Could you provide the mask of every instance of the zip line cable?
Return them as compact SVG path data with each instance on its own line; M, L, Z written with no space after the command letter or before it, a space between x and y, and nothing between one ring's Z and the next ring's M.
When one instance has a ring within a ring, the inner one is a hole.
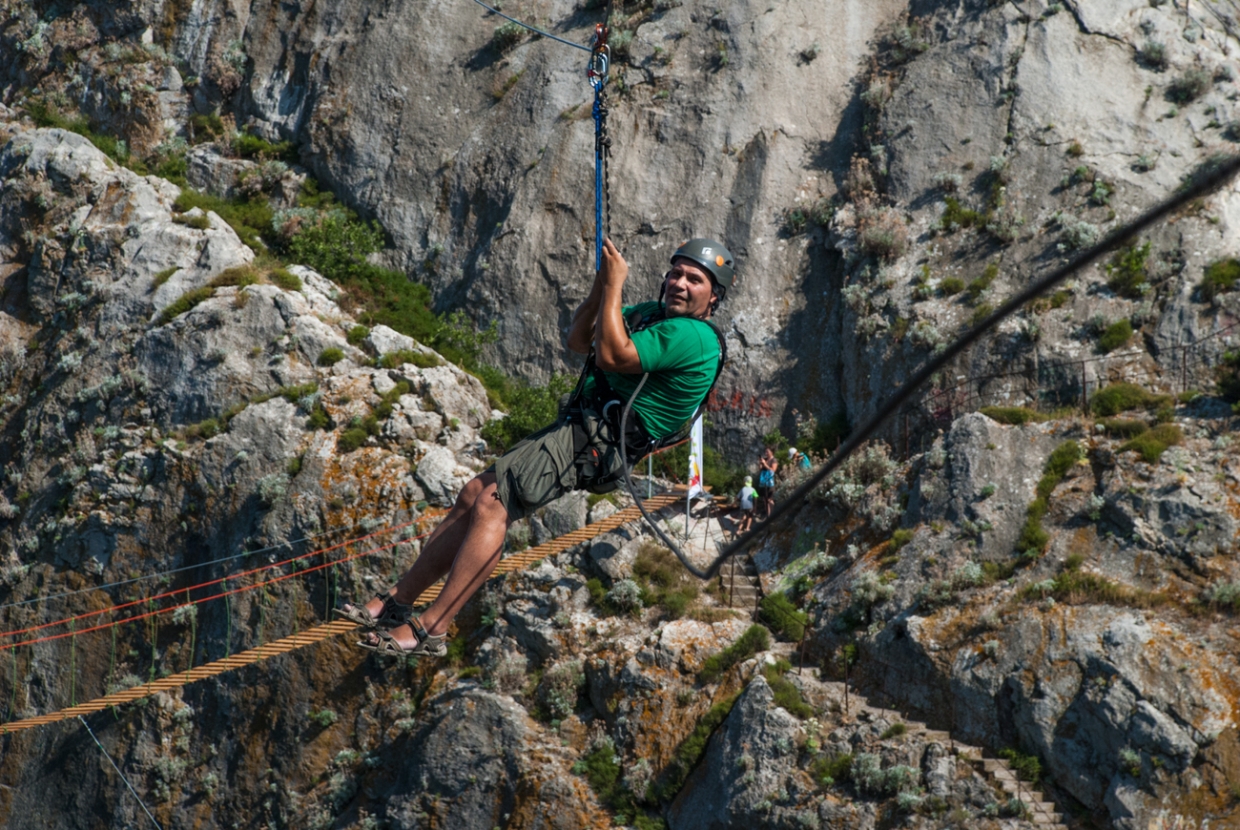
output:
M531 26L496 9L479 0L472 0L476 3L486 9L490 12L506 19L536 34L575 48L590 52L591 48L565 39L549 33L535 27Z
M841 445L831 459L776 506L769 516L722 550L706 569L695 568L678 550L673 549L689 571L699 578L713 578L726 560L746 550L779 520L802 502L846 458L875 433L916 391L1001 321L1018 311L1024 304L1054 288L1076 272L1100 259L1113 248L1135 237L1180 208L1208 195L1233 179L1240 170L1240 155L1230 155L1201 174L1187 187L1151 208L1127 224L1113 230L1103 240L1016 294L986 318L952 343L937 357L925 364L852 436Z
M90 736L130 791L152 823L158 830L162 830L161 826L148 809L140 796L95 735L83 717L79 714L78 718Z

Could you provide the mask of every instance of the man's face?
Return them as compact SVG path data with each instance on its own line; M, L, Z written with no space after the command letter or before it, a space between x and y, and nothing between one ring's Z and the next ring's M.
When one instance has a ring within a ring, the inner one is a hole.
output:
M674 260L673 266L666 279L666 291L664 299L667 315L671 317L685 316L703 319L710 316L710 306L713 295L713 282L709 272L694 262L682 257Z

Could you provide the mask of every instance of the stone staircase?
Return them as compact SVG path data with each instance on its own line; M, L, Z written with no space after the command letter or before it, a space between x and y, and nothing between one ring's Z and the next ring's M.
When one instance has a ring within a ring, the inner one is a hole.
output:
M720 574L722 589L722 601L728 608L747 609L756 614L761 594L761 588L757 570L748 553L731 557L721 569Z
M938 742L985 777L1002 796L1002 802L1015 797L1025 804L1029 812L1026 820L1047 830L1068 830L1056 805L1031 783L1020 780L1006 759L986 757L982 748L961 743L954 740L949 732L930 728L922 722L906 718L902 712L871 704L865 696L849 688L849 715L856 717L864 711L870 716L904 723L907 728L906 734L928 742ZM802 676L798 685L805 686L811 684L819 687L829 698L843 705L843 683L811 680ZM778 644L773 652L788 651L783 657L792 657L791 644Z

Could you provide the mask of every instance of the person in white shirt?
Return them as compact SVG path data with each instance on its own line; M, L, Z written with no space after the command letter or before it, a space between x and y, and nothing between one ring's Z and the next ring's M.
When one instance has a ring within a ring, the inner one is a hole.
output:
M752 485L752 476L746 476L744 480L744 486L741 490L738 497L740 506L741 516L737 529L737 535L748 532L752 525L755 506L755 500L758 494Z

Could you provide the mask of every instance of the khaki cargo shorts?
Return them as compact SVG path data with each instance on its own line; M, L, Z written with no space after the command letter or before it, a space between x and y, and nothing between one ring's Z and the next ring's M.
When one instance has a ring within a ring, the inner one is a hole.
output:
M615 428L588 409L584 414L586 432L595 439L586 443L597 451L591 454L586 448L579 455L575 449L573 425L561 420L527 437L498 458L492 468L497 478L497 496L507 511L510 521L522 519L531 512L573 490L586 489L596 492L608 492L618 486L623 467L619 449L610 441Z

